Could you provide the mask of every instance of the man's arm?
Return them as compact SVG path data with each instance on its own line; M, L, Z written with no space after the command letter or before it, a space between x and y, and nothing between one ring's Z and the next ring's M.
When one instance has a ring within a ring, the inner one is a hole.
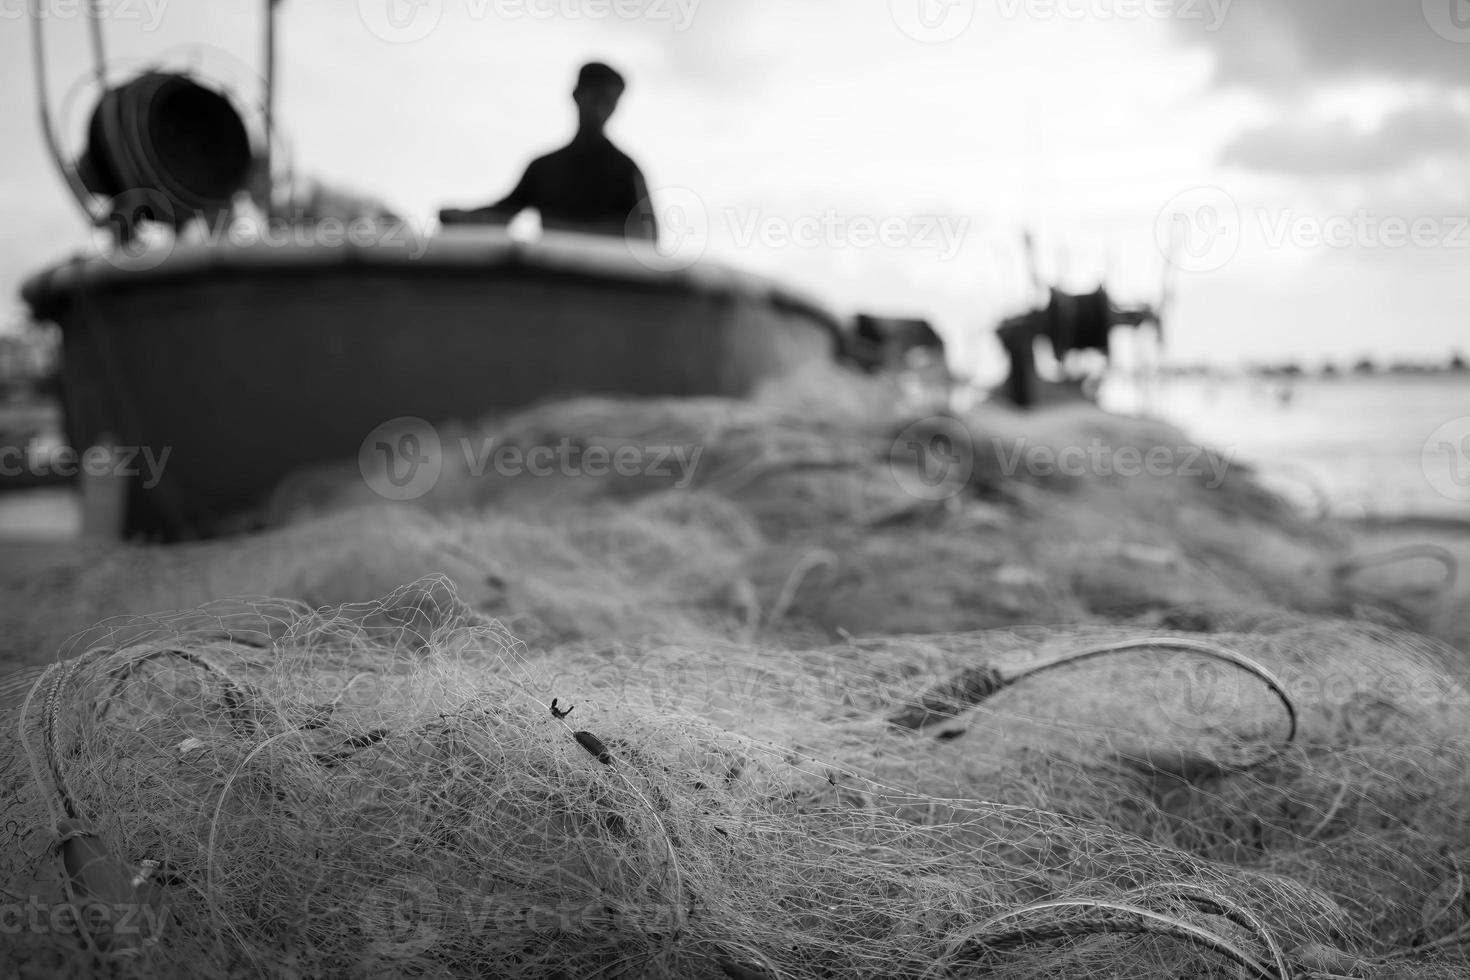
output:
M531 193L530 189L535 163L525 171L520 181L510 194L498 202L476 209L469 210L457 209L441 209L439 216L442 224L482 223L489 224L507 224L521 211L530 206Z
M637 166L633 164L632 173L633 195L635 199L634 212L636 216L633 227L626 230L629 237L636 237L644 239L656 245L658 241L659 233L656 213L644 178Z

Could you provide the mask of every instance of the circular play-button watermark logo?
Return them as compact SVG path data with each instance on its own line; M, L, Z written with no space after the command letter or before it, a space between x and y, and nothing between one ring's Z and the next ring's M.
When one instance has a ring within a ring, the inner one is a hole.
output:
M973 471L975 460L974 444L968 428L957 419L947 416L934 416L914 422L899 433L890 447L889 467L895 481L902 490L916 498L931 501L943 500L956 496L966 487Z
M1188 655L1177 655L1162 664L1155 675L1154 693L1161 714L1181 730L1198 733L1227 731L1238 718L1251 692L1252 678L1238 667L1211 659Z
M1241 242L1242 224L1239 208L1231 195L1219 187L1201 186L1178 193L1166 203L1156 218L1155 230L1156 244L1167 261L1187 272L1210 272L1224 267L1235 255Z
M442 474L443 464L442 444L435 427L424 419L416 417L399 417L379 425L361 443L358 460L360 471L369 488L385 499L399 501L417 499L432 490Z
M372 952L378 955L398 959L411 958L427 951L439 940L444 917L436 887L432 881L417 875L402 875L368 890L364 895L359 910L359 920Z
M369 31L382 40L392 43L413 43L424 39L437 28L443 13L443 0L358 0L359 16Z
M953 40L966 31L973 21L976 9L975 0L889 0L890 12L895 23L903 33L912 39L921 43L938 44Z
M92 241L96 253L111 265L129 271L143 271L157 267L171 255L177 240L175 211L172 203L162 192L152 189L141 188L121 191L111 199L101 223L92 229Z
M1427 482L1438 493L1449 500L1470 504L1470 415L1451 420L1438 427L1424 443L1421 453L1421 467Z
M1470 43L1470 0L1421 0L1423 16L1430 27L1436 34L1445 39L1457 43Z
M701 197L692 190L681 187L661 188L643 200L627 220L626 237L634 256L645 265L663 271L677 271L691 267L702 258L710 240L710 223L707 209Z

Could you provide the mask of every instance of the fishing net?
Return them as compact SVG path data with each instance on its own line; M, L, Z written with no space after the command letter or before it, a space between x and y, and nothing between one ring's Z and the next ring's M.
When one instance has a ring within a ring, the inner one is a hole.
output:
M1216 466L1175 429L1078 408L1024 417L985 405L962 414L902 415L871 391L815 385L750 402L573 399L439 432L444 445L569 446L565 466L543 476L479 470L452 452L434 489L412 504L384 505L354 464L303 474L281 490L257 535L167 548L86 546L0 576L0 655L39 666L0 679L0 832L0 975L196 977L891 977L1464 976L1467 964L1465 667L1463 629L1452 574L1405 579L1399 553L1362 557L1339 526L1301 517L1235 465ZM1035 461L1096 446L1155 454L1161 473L1060 473ZM588 475L587 452L698 460L684 468ZM57 910L101 907L116 914L80 929Z
M444 473L422 499L391 505L375 494L356 461L303 473L283 486L267 517L280 525L240 538L166 548L87 546L1 576L0 655L11 662L47 660L75 633L109 617L192 607L225 595L282 595L317 605L367 600L432 571L450 575L468 604L501 620L532 647L585 638L697 637L813 644L847 634L953 631L1008 625L1102 622L1162 615L1178 607L1258 611L1282 608L1355 617L1367 606L1398 622L1459 641L1470 637L1441 595L1416 604L1334 575L1352 545L1333 525L1308 521L1262 490L1241 465L1207 455L1170 427L1075 408L1026 417L994 407L919 417L896 412L872 391L829 385L816 408L785 388L763 401L577 399L547 404L467 426L440 426ZM1071 450L1158 459L1162 475L1065 474L1035 464ZM507 472L486 463L497 449L557 448L561 462L547 473ZM589 453L638 460L632 473L589 473ZM90 633L68 648L78 652L94 644Z
M377 602L311 610L293 601L238 603L144 621L42 675L5 719L19 737L4 762L7 892L63 897L50 849L54 822L84 823L128 869L154 861L135 914L99 940L114 969L150 976L1024 976L1162 976L1463 975L1466 745L1470 707L1450 650L1408 633L1297 616L1254 632L1198 634L1116 627L1036 628L882 638L800 650L736 643L690 645L580 641L536 652L462 602L444 578L417 581ZM57 966L58 937L23 929L9 955L21 976Z

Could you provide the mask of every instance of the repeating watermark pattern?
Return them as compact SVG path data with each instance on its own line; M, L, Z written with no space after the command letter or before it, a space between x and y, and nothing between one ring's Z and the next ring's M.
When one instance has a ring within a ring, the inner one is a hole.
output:
M692 661L686 648L672 645L650 648L640 655L641 669L630 669L625 662L554 666L540 689L590 713L630 697L669 707L693 703L766 704L776 694L810 704L842 704L889 714L915 706L937 678L877 670L854 674L850 660L841 651L807 661L802 677L777 677L754 663ZM1171 728L1185 735L1239 736L1284 734L1286 719L1278 694L1255 672L1196 652L1138 656L1137 697L1155 707ZM1397 671L1369 663L1335 664L1326 669L1271 669L1276 685L1299 711L1309 706L1341 709L1384 703L1417 710L1470 700L1470 684L1429 671ZM1057 648L1045 645L1005 654L1005 674L1023 673L1027 665L1052 661ZM1170 639L1159 637L1159 646L1168 649Z
M928 44L940 44L956 39L968 29L975 18L977 0L889 0L890 13L894 22L905 35L918 42Z
M32 438L23 446L0 446L0 477L8 479L32 478L42 480L52 477L67 479L82 477L119 477L139 480L143 489L154 489L162 479L172 447L166 446L159 450L149 446L94 446L80 452L69 446L54 446Z
M363 440L359 452L359 470L370 489L388 500L403 501L419 498L435 488L445 468L447 451L458 452L457 468L476 479L491 473L503 477L651 477L670 480L674 489L687 489L694 479L704 447L684 445L628 445L608 446L588 444L564 437L554 444L523 445L515 442L500 443L494 436L475 438L463 436L446 443L432 424L419 417L397 417L378 426Z
M1155 227L1156 244L1168 260L1184 271L1209 272L1222 268L1235 257L1248 230L1267 248L1274 250L1364 249L1377 250L1424 249L1470 250L1470 215L1418 215L1376 214L1364 208L1342 213L1314 213L1294 208L1258 208L1245 215L1232 196L1219 187L1201 186L1176 194L1157 215Z
M293 219L288 216L271 216L260 221L226 221L222 219L204 226L203 243L213 247L226 243L240 247L254 246L272 248L304 247L336 248L347 247L405 250L411 259L418 259L426 252L431 234L428 224L406 219L386 219L379 216L362 215L350 218L328 217L309 220Z
M1010 477L1025 475L1038 478L1063 477L1123 477L1183 477L1201 480L1205 489L1216 490L1225 482L1234 454L1233 449L1216 452L1194 445L1138 447L1133 445L1113 446L1098 438L1091 439L1087 445L1054 446L1045 444L1032 444L1024 438L1009 442L993 437L991 446L1003 475Z
M1207 272L1222 268L1235 256L1241 241L1241 217L1239 208L1233 198L1220 187L1202 186L1183 191L1169 200L1161 210L1155 222L1155 239L1162 255L1184 271Z
M676 186L659 189L639 204L627 219L626 238L635 257L649 267L665 271L678 271L691 267L702 258L710 242L710 218L702 198L690 189ZM644 244L651 236L652 230L641 226L651 215L656 222L657 242L651 245Z
M1449 500L1470 504L1470 416L1463 416L1446 422L1437 428L1424 443L1421 453L1421 465L1423 473L1430 487Z
M942 500L962 492L980 460L977 453L989 451L986 470L1011 478L1099 478L1180 477L1198 480L1207 491L1223 486L1236 453L1234 449L1215 451L1196 445L1160 446L1113 445L1096 436L1084 444L1057 445L994 437L978 448L965 424L949 416L933 416L911 424L896 437L890 449L889 466L894 479L903 490L919 499Z
M94 7L97 17L109 21L123 21L144 31L154 31L160 25L170 0L39 0L0 0L0 20L23 20L32 10L37 16L51 20L74 20L89 16L88 6Z
M1423 249L1470 249L1470 217L1460 215L1424 216L1376 215L1361 208L1350 214L1317 215L1288 208L1277 211L1260 210L1255 214L1267 247L1275 249L1289 246L1301 249L1332 248L1401 249L1407 247Z
M1246 722L1259 720L1263 725L1272 725L1280 710L1278 699L1261 677L1231 664L1190 654L1177 654L1160 665L1154 673L1154 697L1168 721L1186 731L1227 733ZM1304 671L1276 674L1275 679L1285 697L1299 709L1310 704L1341 709L1364 702L1413 707L1431 707L1470 697L1470 690L1462 681L1432 672L1392 671L1361 663L1320 672Z
M664 24L674 32L686 32L693 26L701 0L448 0L458 11L473 21L550 21L639 22ZM403 44L424 40L439 27L444 17L446 0L358 0L359 17L371 33L388 43Z
M438 27L443 15L443 0L358 0L359 17L370 32L383 41L400 44L412 43L424 40Z
M962 215L901 215L846 212L833 208L807 214L730 207L713 214L699 195L685 187L670 187L653 192L628 219L627 236L634 255L649 266L673 271L691 266L703 256L717 232L736 249L799 250L876 249L926 251L934 254L939 261L951 261L958 255L968 235L971 219ZM649 237L637 224L650 214L657 220L659 243L651 248L642 243Z
M1154 697L1163 715L1182 731L1197 733L1208 731L1226 732L1263 689L1259 679L1234 666L1198 656L1178 655L1169 658L1154 674Z
M411 958L431 949L440 938L445 919L437 888L433 881L419 875L404 875L370 889L365 894L359 910L359 920L373 953L394 958Z
M37 935L76 935L150 938L160 934L169 914L168 906L156 906L145 902L127 903L106 903L91 901L78 904L68 903L51 904L33 895L23 901L0 902L0 936Z
M623 662L551 664L544 689L548 696L558 696L571 703L587 704L583 711L594 712L598 702L616 704L629 698L673 705L705 702L712 698L719 703L767 704L778 686L781 696L810 704L833 703L868 705L883 710L909 704L926 682L908 674L873 671L853 673L850 654L841 651L803 657L804 671L799 675L777 675L759 664L730 660L711 661L691 658L687 648L672 645L651 647L641 654L642 669L632 670Z
M882 249L927 252L943 263L955 260L967 240L971 217L945 214L907 215L844 212L834 208L808 213L788 213L731 207L713 215L699 194L685 187L667 187L651 194L626 218L625 237L630 252L644 265L662 271L680 271L701 261L717 233L737 249L798 250ZM347 248L402 251L410 261L422 258L435 234L429 222L379 215L309 217L305 214L260 216L223 212L208 219L196 215L175 231L173 208L160 193L147 189L126 191L113 199L108 220L93 231L94 252L110 264L136 272L161 265L181 243L191 242L206 248ZM651 217L656 229L645 227Z
M308 217L304 214L252 217L223 212L209 219L197 215L175 231L172 206L157 191L132 189L114 197L107 221L93 230L92 239L95 253L111 265L133 271L151 269L166 261L181 242L193 242L206 248L349 248L404 251L410 260L417 260L426 253L432 234L428 223L366 214L350 217Z
M1432 30L1441 37L1455 43L1470 43L1470 0L1421 0L1423 16Z
M359 469L369 488L385 499L399 501L416 499L431 491L438 482L443 471L444 459L443 448L436 428L424 419L416 417L398 417L381 424L366 436L359 449Z
M1218 31L1223 25L1233 0L999 0L997 7L1000 16L1006 19L1025 18L1044 21L1121 21L1128 22L1151 20L1200 21L1206 31Z
M725 220L736 248L748 248L756 245L769 249L803 248L808 249L866 249L877 248L934 251L940 261L950 261L959 253L970 223L969 217L944 215L915 216L848 214L830 208L820 214L787 215L727 209Z
M431 949L448 931L458 938L500 931L528 931L536 933L584 935L634 929L646 932L675 930L685 916L683 910L670 904L597 901L551 905L526 901L526 894L497 894L493 885L482 889L456 890L453 896L445 896L432 880L418 875L403 875L367 891L358 918L374 954L399 959L411 958Z
M993 12L1003 20L1025 19L1043 22L1061 21L1134 22L1148 20L1197 21L1209 32L1218 31L1224 24L1233 0L997 0ZM913 40L928 44L942 44L959 37L970 28L975 18L977 7L975 0L889 0L890 14L901 31Z
M143 271L159 266L172 252L176 237L172 229L175 224L175 214L171 203L160 191L149 189L127 189L113 196L106 219L92 228L91 237L94 252L110 264L138 271Z
M960 493L968 483L975 465L975 448L969 429L957 419L946 416L937 416L917 421L904 429L894 440L889 457L890 472L900 488L915 498L934 501L948 499Z

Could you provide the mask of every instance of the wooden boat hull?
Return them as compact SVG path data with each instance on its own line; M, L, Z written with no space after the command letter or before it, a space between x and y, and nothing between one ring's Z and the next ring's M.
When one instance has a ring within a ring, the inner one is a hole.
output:
M573 394L746 397L761 383L838 353L842 326L828 311L764 279L710 266L661 271L655 254L639 255L629 243L577 235L549 235L535 243L514 242L498 231L441 235L419 256L373 248L182 246L150 269L79 259L28 281L23 293L37 316L58 322L63 332L63 390L68 441L79 450L102 442L168 457L156 487L129 486L127 532L168 539L210 535L228 517L258 506L285 475L303 465L355 457L365 437L383 422L402 416L469 421L499 410Z

